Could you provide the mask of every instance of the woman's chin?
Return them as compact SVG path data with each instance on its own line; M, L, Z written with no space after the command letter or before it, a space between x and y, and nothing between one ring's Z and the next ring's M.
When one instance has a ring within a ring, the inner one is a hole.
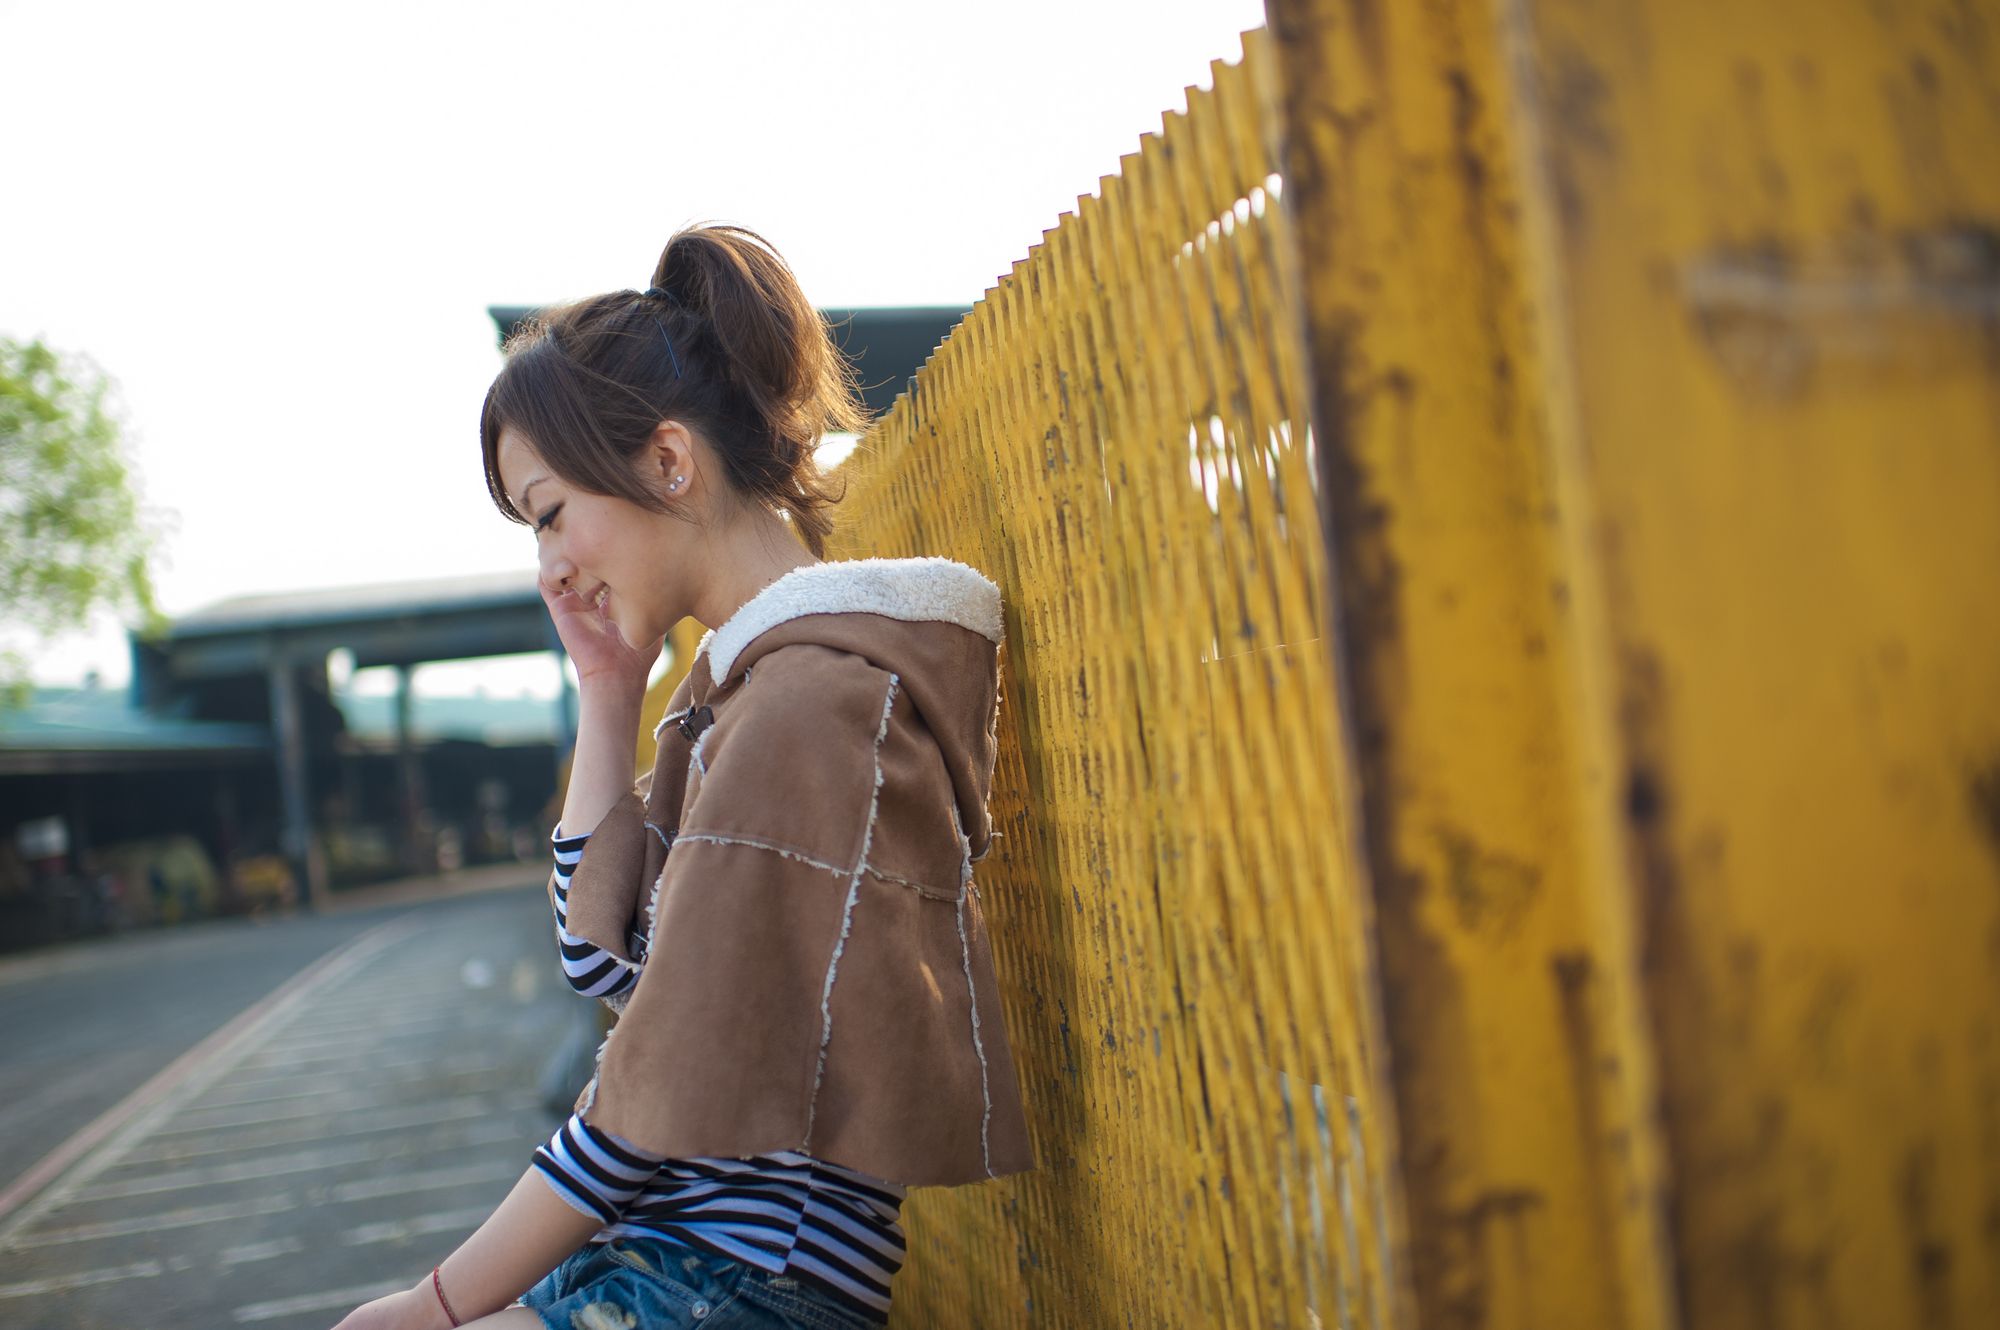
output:
M648 640L642 635L645 631L644 625L634 624L615 616L610 616L607 621L612 630L626 647L636 649Z

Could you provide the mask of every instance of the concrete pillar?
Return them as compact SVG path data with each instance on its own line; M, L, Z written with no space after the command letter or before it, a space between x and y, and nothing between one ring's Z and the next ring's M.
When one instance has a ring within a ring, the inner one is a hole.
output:
M281 659L274 659L267 665L273 730L278 746L277 758L284 814L283 847L303 890L303 905L317 910L325 901L327 890L325 862L311 830L309 777L303 721L294 666Z
M420 756L414 736L413 714L414 708L413 680L415 667L409 664L397 665L396 719L397 735L397 761L403 867L410 874L430 873L436 869L434 847L427 833L425 813L426 797Z

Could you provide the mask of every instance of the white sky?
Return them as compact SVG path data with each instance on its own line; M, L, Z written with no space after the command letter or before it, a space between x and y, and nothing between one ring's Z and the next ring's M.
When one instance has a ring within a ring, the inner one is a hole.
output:
M674 227L703 218L741 222L770 237L820 306L972 303L1160 119L1264 18L1260 0L1020 0L1003 6L918 2L569 3L127 4L0 2L0 121L11 125L0 231L0 332L92 355L117 381L144 501L168 527L155 575L169 615L242 593L488 571L533 564L531 536L492 510L479 469L476 411L499 361L488 304L538 303L642 284ZM73 683L94 667L112 684L130 674L122 628L108 619L41 658L37 679ZM432 667L424 691L471 681L464 668Z

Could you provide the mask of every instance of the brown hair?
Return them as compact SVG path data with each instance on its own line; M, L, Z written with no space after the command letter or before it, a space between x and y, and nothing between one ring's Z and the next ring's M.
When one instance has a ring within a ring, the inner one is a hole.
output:
M627 499L654 512L686 515L643 481L632 464L661 420L677 419L700 433L725 464L727 484L737 496L780 510L815 557L823 557L832 522L826 509L838 501L813 453L827 429L861 433L869 423L852 366L832 343L825 321L806 299L792 271L765 239L744 227L704 223L676 231L660 256L649 293L623 290L540 311L507 339L504 365L486 395L480 420L488 492L505 517L527 524L498 478L497 447L503 427L517 428L556 475L581 489Z

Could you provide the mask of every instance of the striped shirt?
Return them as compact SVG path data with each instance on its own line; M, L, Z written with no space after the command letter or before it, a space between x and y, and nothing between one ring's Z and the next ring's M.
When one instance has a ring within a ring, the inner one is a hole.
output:
M534 1154L534 1164L559 1197L604 1225L592 1241L629 1237L662 1238L813 1284L870 1321L887 1320L892 1278L904 1260L905 1248L899 1217L904 1188L791 1150L750 1157L673 1159L652 1155L587 1123L577 1112ZM589 835L562 837L559 830L553 840L556 865L555 926L565 977L578 992L597 997L625 991L636 982L645 961L646 938L635 932L628 939L629 963L568 932L568 884Z

